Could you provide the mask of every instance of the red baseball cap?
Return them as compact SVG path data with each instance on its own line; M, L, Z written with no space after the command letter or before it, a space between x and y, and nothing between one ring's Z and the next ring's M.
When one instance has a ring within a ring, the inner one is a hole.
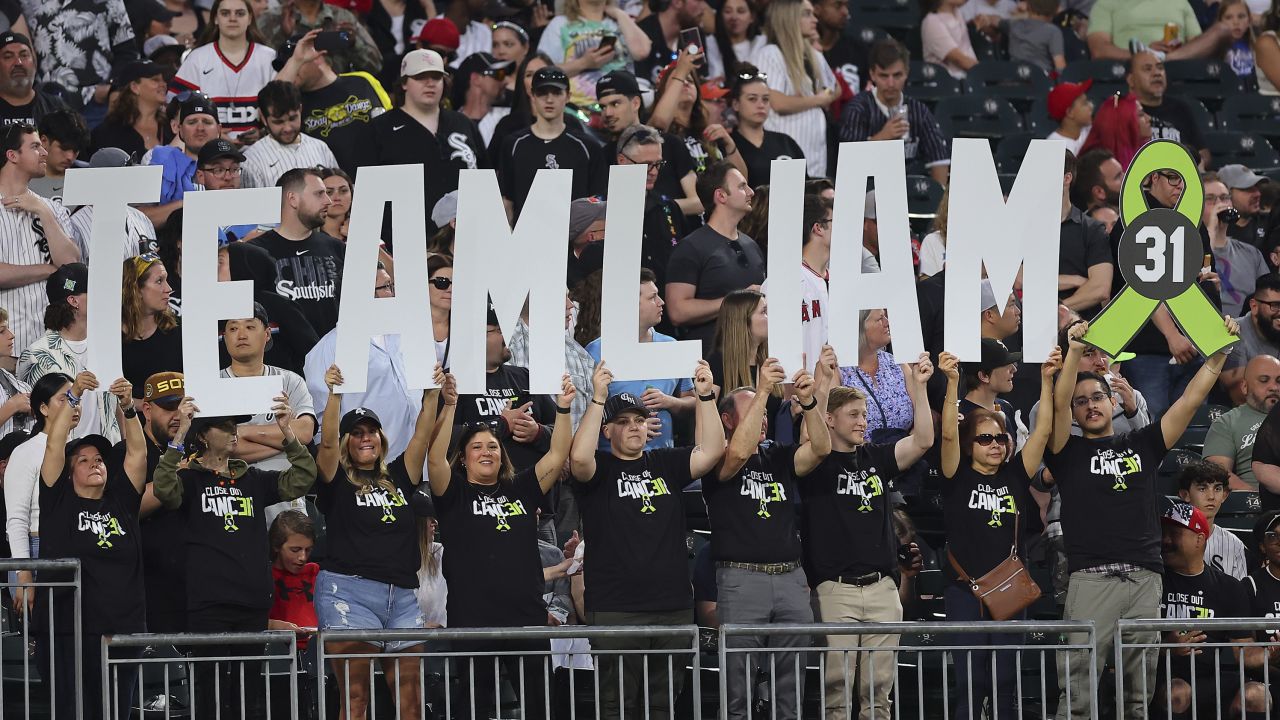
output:
M1073 103L1090 89L1093 83L1093 79L1089 78L1079 83L1062 83L1052 88L1048 95L1048 114L1054 121L1061 121L1065 116Z
M415 40L429 46L445 48L451 50L457 50L460 44L460 35L459 31L452 21L442 17L437 17L426 22Z
M1188 503L1175 501L1162 517L1163 522L1177 525L1188 529L1207 538L1210 533L1208 520L1201 510Z

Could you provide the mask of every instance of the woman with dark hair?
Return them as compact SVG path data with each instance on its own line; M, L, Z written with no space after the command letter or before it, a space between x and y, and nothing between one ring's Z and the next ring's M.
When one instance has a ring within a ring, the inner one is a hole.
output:
M724 0L716 12L714 52L710 43L707 48L708 71L711 77L721 76L729 83L740 72L741 64L746 63L767 41L760 31L757 15L751 3L746 0Z
M69 433L78 420L76 410L86 386L67 393L65 402L52 412L47 428L47 441L40 468L39 506L44 519L43 550L46 558L74 558L80 561L81 624L76 638L73 597L56 591L52 611L52 673L62 690L53 701L58 716L75 717L77 705L82 702L86 717L96 717L102 710L102 665L101 642L102 636L145 632L142 554L138 519L147 478L146 442L128 381L120 377L108 390L118 400L125 447L123 461L109 461L114 455L112 442L94 433L69 440ZM129 716L138 667L124 666L115 682L118 693L113 704L116 718ZM82 641L84 650L80 657L83 682L78 692L72 692L77 661L76 640ZM64 577L42 577L42 581L69 579ZM46 609L37 614L45 618Z
M495 430L486 422L464 425L451 462L448 456L458 396L451 375L442 390L443 409L437 421L441 429L431 444L428 456L428 477L446 548L442 570L448 586L447 616L450 627L502 627L543 626L548 624L547 606L543 598L544 573L540 557L536 510L545 504L547 495L559 480L572 443L571 405L576 392L568 375L564 375L556 406L557 414L548 452L533 466L517 474ZM527 664L516 655L502 658L509 680L525 686L516 690L529 709L526 720L543 716L546 661L540 657ZM491 717L501 698L492 697L495 667L487 658L459 671L474 674L476 694L457 707L470 707L472 720ZM511 640L460 645L455 650L547 652L546 642Z
M1041 368L1041 396L1034 429L1020 453L1014 454L1015 439L1006 432L1002 416L984 409L972 410L959 420L959 362L953 354L942 352L938 365L947 381L941 424L941 470L943 478L943 515L948 545L945 573L953 580L945 589L947 621L977 621L986 619L984 606L965 582L966 578L982 578L1013 554L1024 556L1026 549L1023 538L1039 524L1039 511L1029 492L1032 475L1038 470L1053 428L1052 396L1054 377L1062 362L1061 349L1055 349ZM953 717L968 719L981 717L984 702L990 699L993 715L1013 717L1017 713L1016 654L1011 651L995 652L982 650L956 655L957 699ZM956 641L970 647L1007 644L1013 636L976 632ZM1025 613L1013 619L1025 619Z
M526 30L518 24L508 21L499 21L494 24L492 30L492 44L491 53L496 60L508 62L517 67L524 62L529 53L530 47L530 37ZM514 73L509 73L504 82L504 86L509 93L515 91L518 79Z
M326 193L331 200L331 204L326 212L324 226L320 229L327 234L345 242L347 238L353 191L353 180L346 172L339 168L321 168L320 173L326 189Z
M217 105L224 135L234 140L241 134L256 128L258 119L257 94L277 75L273 65L276 54L257 27L254 10L248 0L214 0L210 18L194 49L187 54L170 85L172 94L201 90Z
M428 257L428 287L434 341L437 361L447 368L448 362L449 337L451 314L453 263L449 256L441 254L433 254Z
M359 407L342 414L339 388L344 382L340 369L334 364L324 373L329 395L324 413L320 448L317 456L319 509L326 516L329 553L317 578L316 610L321 629L420 629L424 625L415 594L420 566L418 522L408 503L421 479L430 439L435 423L439 388L424 390L413 436L401 456L388 460L388 442L375 411ZM345 718L365 718L371 695L369 658L333 660ZM381 661L390 690L397 694L403 718L417 719L420 704L418 659L405 657ZM325 648L336 655L415 651L420 643L395 641L381 646L365 642L331 642ZM434 383L444 385L445 374L437 362Z
M103 148L112 147L121 149L135 161L139 161L145 153L155 147L167 144L173 137L166 113L166 83L163 71L159 66L140 63L130 68L132 74L123 76L111 98L104 121L92 130L90 148L86 157Z
M771 92L766 79L754 65L742 62L727 79L730 83L729 95L731 106L738 119L738 124L731 134L735 146L740 153L747 168L746 179L753 186L769 185L771 161L775 159L804 159L804 151L789 135L764 129L764 124L770 113Z
M1280 57L1280 23L1280 0L1272 0L1270 9L1262 15L1260 30L1253 47L1259 94L1269 96L1280 95Z
M168 272L157 254L150 253L124 260L123 276L122 331L123 336L122 363L125 376L133 385L135 392L141 392L147 377L158 372L181 372L183 367L181 335L176 314L170 304L172 289L168 282Z
M693 162L694 171L700 175L715 160L728 160L746 177L747 169L730 133L721 124L710 122L702 100L701 76L695 66L695 56L682 51L677 60L661 72L655 94L656 100L648 122L651 126L682 139Z

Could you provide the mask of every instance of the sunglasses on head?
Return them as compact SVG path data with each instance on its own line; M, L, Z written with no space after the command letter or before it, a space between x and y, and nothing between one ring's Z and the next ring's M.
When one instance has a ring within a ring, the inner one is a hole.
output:
M987 447L993 442L998 442L1003 445L1010 444L1010 437L1008 433L1000 433L996 434L984 433L974 436L974 442L983 447Z
M451 278L442 276L437 276L429 279L429 283L435 288L439 290L445 290L450 288L453 282Z
M767 81L768 76L767 73L760 71L755 72L739 72L736 77L740 82Z

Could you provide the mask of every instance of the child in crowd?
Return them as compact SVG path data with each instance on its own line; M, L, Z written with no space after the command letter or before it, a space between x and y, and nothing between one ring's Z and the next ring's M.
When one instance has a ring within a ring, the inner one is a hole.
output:
M309 559L315 544L316 536L313 521L304 513L293 509L279 514L270 527L269 535L274 593L274 600L269 615L269 630L290 630L296 632L314 632L318 623L313 601L315 582L320 566ZM298 645L299 651L306 650L308 638L299 636Z
M1001 21L1001 29L1009 36L1009 53L1012 60L1034 64L1051 75L1066 66L1063 31L1052 21L1058 11L1058 0L1027 0L1027 17Z

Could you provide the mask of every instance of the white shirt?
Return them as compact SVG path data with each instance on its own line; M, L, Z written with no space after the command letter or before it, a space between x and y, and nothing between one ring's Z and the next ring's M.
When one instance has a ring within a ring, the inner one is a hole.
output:
M245 161L242 165L242 188L274 187L280 176L292 169L322 167L333 168L339 165L327 143L300 132L299 140L289 145L283 145L270 135L261 139L244 150Z
M1239 580L1247 576L1249 571L1244 543L1233 533L1218 526L1214 526L1205 546L1204 559L1206 563Z
M419 582L415 595L423 617L424 626L434 626L447 627L447 599L448 593L447 584L442 572L443 545L438 542L432 542L431 551L437 569L434 575L428 573L425 559L417 574Z
M921 243L919 253L919 274L927 276L932 276L942 271L945 265L945 241L937 231L927 234Z
M806 361L806 369L813 372L823 347L828 341L829 335L828 314L830 306L828 282L826 277L818 273L803 263L800 269L802 305L800 309L802 341L802 346ZM880 268L874 256L864 246L861 267L863 273L879 272ZM769 282L767 278L760 288L762 292L767 293Z
M456 69L468 56L477 52L492 52L492 31L488 25L472 20L469 24L466 31L461 34L455 59L448 64Z
M807 174L812 177L827 177L827 121L825 108L811 108L801 112L784 115L771 110L765 121L765 129L790 135L805 152ZM813 56L817 63L818 81L816 88L797 88L793 86L779 46L770 44L763 46L751 59L759 70L767 75L769 88L775 92L793 96L806 96L815 94L815 90L837 87L836 79L822 54L814 51Z
M261 377L281 377L283 390L296 417L309 416L316 421L316 413L311 394L304 379L292 371L265 364ZM283 471L292 466L285 453L282 451L274 455L253 463L252 466L264 470L274 470ZM253 416L247 423L253 425L274 425L276 421L273 412L263 412ZM230 367L220 369L220 378L236 378Z
M30 535L39 531L39 520L40 512L38 496L40 473L48 438L42 431L15 449L12 454L5 472L3 487L6 506L6 530L12 557L17 558L30 558Z
M122 240L123 258L125 259L156 250L156 232L153 224L147 216L135 207L127 206ZM94 206L86 205L78 208L70 216L68 223L70 227L70 237L80 250L82 262L88 264L90 256L90 240L92 233Z
M1046 139L1055 140L1064 143L1071 152L1078 156L1080 153L1080 149L1084 144L1089 135L1092 126L1087 126L1082 129L1079 138L1073 139L1061 134L1056 130L1048 135Z

